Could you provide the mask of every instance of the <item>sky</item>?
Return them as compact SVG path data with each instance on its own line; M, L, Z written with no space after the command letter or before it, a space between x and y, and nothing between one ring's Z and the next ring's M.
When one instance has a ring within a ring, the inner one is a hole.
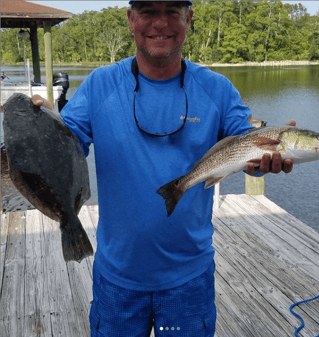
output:
M128 6L128 1L79 1L52 1L48 0L44 1L32 0L32 2L52 7L67 11L76 14L82 13L86 10L90 11L91 10L99 11L104 8L117 6L120 7ZM319 1L293 1L283 1L283 3L297 4L300 3L307 8L307 12L311 15L315 15L318 10L319 12Z

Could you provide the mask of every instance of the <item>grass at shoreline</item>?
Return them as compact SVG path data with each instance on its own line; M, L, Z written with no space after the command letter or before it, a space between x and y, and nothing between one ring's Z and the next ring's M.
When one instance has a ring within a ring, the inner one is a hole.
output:
M285 61L267 61L259 63L260 62L245 62L232 64L230 63L196 63L202 66L215 67L226 67L259 66L281 66L304 65L319 65L319 61L293 61L287 60ZM72 63L53 63L54 68L61 67L65 67L84 68L82 67L95 68L110 64L110 62L76 62ZM24 66L24 62L12 63L3 61L1 65L4 66ZM44 62L40 62L40 67L45 67Z

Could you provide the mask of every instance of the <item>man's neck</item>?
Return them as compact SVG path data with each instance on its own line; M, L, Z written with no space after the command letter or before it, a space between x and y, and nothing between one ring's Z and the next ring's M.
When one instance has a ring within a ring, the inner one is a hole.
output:
M162 80L171 78L177 75L181 70L181 56L177 56L173 61L169 61L164 59L158 60L151 62L145 59L143 55L137 53L137 59L139 70L143 75L149 78L157 80Z

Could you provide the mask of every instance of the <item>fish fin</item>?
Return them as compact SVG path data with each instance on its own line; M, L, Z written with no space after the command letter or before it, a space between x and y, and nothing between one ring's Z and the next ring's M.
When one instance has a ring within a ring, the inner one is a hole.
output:
M229 136L225 138L216 143L213 147L208 150L202 158L201 158L194 164L193 169L203 162L204 161L209 157L213 155L218 151L223 148L226 144L231 142L236 138L238 138L238 136Z
M180 181L181 177L164 185L156 191L164 198L166 206L167 212L167 216L170 216L173 212L176 206L183 195L185 191L182 190L180 186Z
M280 141L273 139L272 139L265 137L260 136L256 136L251 138L255 145L261 148L270 150L275 152L276 148L275 146L280 144Z
M62 239L62 248L64 260L67 262L70 261L76 261L79 263L85 258L93 255L93 248L87 235L79 219L76 214L70 215L63 215L60 224Z
M224 179L224 176L221 176L217 177L212 177L207 179L205 185L205 187L203 188L207 189L211 187Z

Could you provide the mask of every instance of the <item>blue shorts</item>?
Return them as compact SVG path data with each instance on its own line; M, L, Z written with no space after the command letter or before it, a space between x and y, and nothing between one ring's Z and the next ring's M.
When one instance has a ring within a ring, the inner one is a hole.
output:
M214 278L215 264L213 261L206 272L186 283L178 287L168 290L153 292L144 292L125 289L108 282L99 272L96 267L93 267L93 301L90 312L91 337L122 337L126 336L135 337L149 337L153 325L156 337L214 337L216 317Z

